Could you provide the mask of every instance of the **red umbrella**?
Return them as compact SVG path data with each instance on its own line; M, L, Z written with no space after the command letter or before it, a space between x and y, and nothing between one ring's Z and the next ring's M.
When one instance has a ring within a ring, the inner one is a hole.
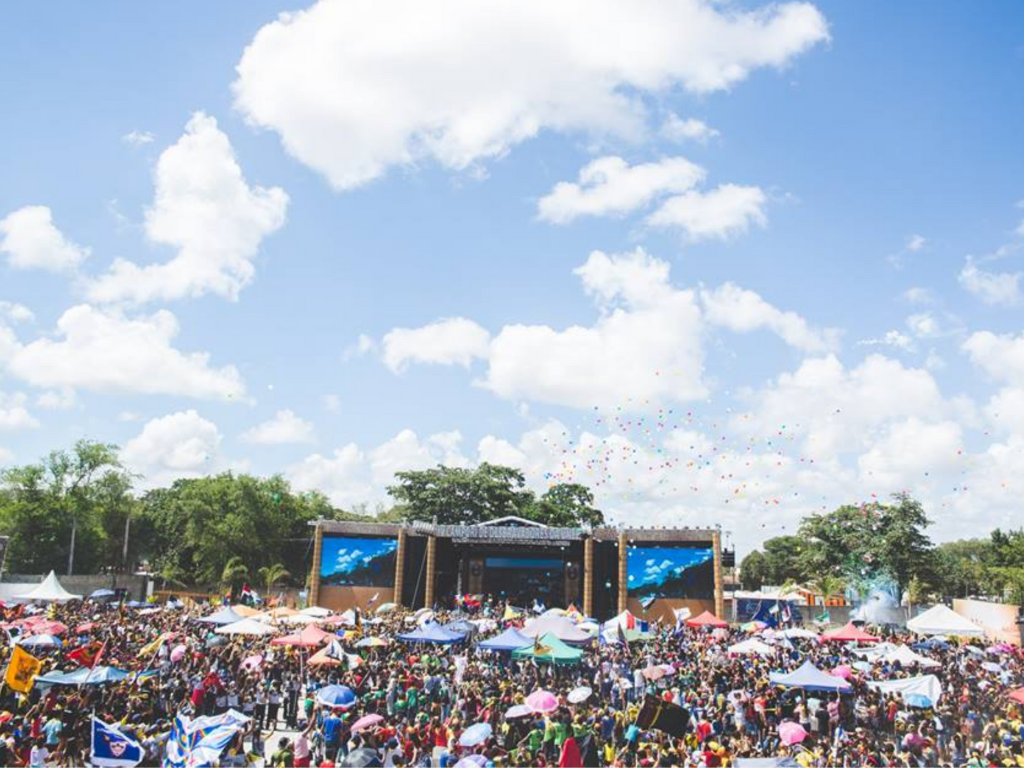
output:
M722 628L728 628L728 623L720 619L709 611L705 611L698 616L685 621L686 625L693 628L705 627Z
M277 638L271 639L271 645L285 645L303 647L321 647L332 635L312 624L308 624L298 633Z
M860 642L871 643L878 642L880 639L861 629L850 622L843 627L838 629L823 633L821 637L823 641L842 642Z
M1019 703L1024 704L1024 687L1012 691L1008 694L1009 698L1010 698Z

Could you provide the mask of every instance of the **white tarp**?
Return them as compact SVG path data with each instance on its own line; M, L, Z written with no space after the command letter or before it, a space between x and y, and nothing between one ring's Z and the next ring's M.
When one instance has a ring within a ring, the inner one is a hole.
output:
M907 629L918 634L939 635L983 636L985 630L943 604L938 604L923 613L907 622Z
M66 591L57 579L55 572L51 570L47 577L33 589L25 593L17 595L15 599L26 601L61 602L82 599L81 595L72 594Z
M938 704L942 694L942 684L935 675L924 675L914 677L883 681L867 681L867 686L885 693L899 693L906 700L908 696L916 694L925 696L933 706Z

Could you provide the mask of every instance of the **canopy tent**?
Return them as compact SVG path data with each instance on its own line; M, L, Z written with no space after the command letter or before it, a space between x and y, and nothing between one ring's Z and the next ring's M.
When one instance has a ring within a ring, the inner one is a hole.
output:
M790 688L800 688L806 690L833 691L844 692L852 690L851 684L841 678L826 673L817 668L812 662L807 660L796 670L789 673L770 673L770 684Z
M904 666L916 664L924 668L937 668L942 666L940 662L925 656L916 653L910 648L903 645L898 645L894 650L890 650L882 656L882 660L889 663L893 663L897 662Z
M197 619L200 622L221 625L231 624L242 620L246 617L238 613L230 606L226 606L208 616Z
M328 609L317 606L311 606L299 611L300 614L314 617L318 619L322 619L330 616L332 612Z
M939 701L942 694L942 684L935 675L924 675L914 677L880 681L867 681L868 686L883 693L899 693L906 702L913 696L923 696L930 702L929 706L935 706Z
M508 652L514 651L533 644L533 639L523 634L514 628L508 628L503 632L496 636L487 640L478 643L477 647L481 649L493 651Z
M879 638L859 628L850 621L843 627L823 633L821 639L828 642L866 642L870 643L879 642Z
M248 605L240 604L238 605L232 606L232 610L239 615L245 618L254 618L262 616L263 612Z
M241 635L262 636L276 634L277 630L271 626L255 619L251 618L246 618L231 624L220 626L215 631L216 633L230 635Z
M521 631L522 634L530 638L535 638L547 635L553 635L560 640L565 642L583 644L592 640L593 636L588 632L580 628L572 621L562 616L550 615L529 620Z
M464 635L453 633L447 630L443 627L435 623L430 623L421 628L409 633L400 634L396 637L403 642L414 643L447 644L458 643L465 639Z
M931 608L907 622L907 629L918 634L933 635L955 635L976 637L985 635L983 629L943 604L937 604Z
M130 676L128 672L108 666L99 666L92 668L84 667L69 673L53 672L35 678L36 684L43 685L95 685L124 680Z
M535 643L512 652L512 659L533 659L537 661L558 664L573 664L579 662L583 654L581 649L571 647L552 634L547 634L536 639Z
M300 632L275 638L270 641L271 645L283 645L309 648L322 646L326 641L332 637L331 633L326 632L313 624L307 624Z
M686 620L685 623L688 627L695 628L707 627L718 628L728 628L728 623L720 619L709 611L705 611L696 617Z
M465 619L457 619L444 625L444 629L452 633L462 635L470 635L476 632L476 626L467 620Z
M810 630L802 628L789 628L779 632L778 635L788 639L818 639L818 634Z
M345 666L351 670L364 663L362 658L357 654L346 653L339 644L333 642L328 644L309 657L306 662L307 666Z
M727 648L727 653L735 655L750 655L754 654L764 656L769 656L774 655L775 649L754 637L736 644Z
M81 595L71 594L64 589L57 578L55 573L52 569L45 579L37 586L28 592L17 595L15 599L23 601L62 602L82 599Z

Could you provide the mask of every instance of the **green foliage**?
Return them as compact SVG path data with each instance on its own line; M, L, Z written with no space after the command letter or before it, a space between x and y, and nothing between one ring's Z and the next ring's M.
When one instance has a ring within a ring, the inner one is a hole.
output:
M54 451L38 463L7 468L0 473L0 533L11 536L6 567L9 572L44 573L51 569L64 572L73 538L75 543L75 571L93 572L101 567L124 566L121 556L112 557L112 552L122 546L125 516L132 514L131 478L122 468L114 445L81 440L69 451Z
M756 591L769 582L767 560L764 554L758 550L754 550L743 559L740 565L740 579L744 590Z
M526 487L524 474L517 469L484 463L473 469L438 466L431 469L396 473L397 484L388 487L388 492L397 503L396 509L405 520L436 521L440 524L473 524L515 515L554 526L598 525L604 522L603 514L593 506L593 495L589 489L579 484L554 485L539 498Z
M271 593L277 585L291 578L291 573L281 563L277 563L271 566L266 566L259 569L258 574L267 593Z

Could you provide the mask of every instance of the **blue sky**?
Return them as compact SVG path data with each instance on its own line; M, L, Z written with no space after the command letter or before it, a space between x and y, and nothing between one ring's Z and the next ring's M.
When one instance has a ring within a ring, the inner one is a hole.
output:
M364 539L327 537L323 540L324 554L322 561L322 576L330 576L336 573L350 573L358 567L368 565L377 557L394 552L397 548L397 541L393 539Z
M679 575L685 570L708 561L712 556L711 549L640 547L634 547L629 550L627 561L627 570L630 589L638 589L649 584L660 585L670 578Z
M1024 343L1019 272L1024 238L1024 99L1024 9L1013 3L854 3L779 4L647 0L627 10L613 3L503 6L480 18L471 3L325 0L305 7L270 2L161 4L48 2L6 5L0 12L0 179L0 460L22 463L83 436L116 442L147 485L229 469L285 474L301 487L319 487L345 507L387 503L384 487L395 469L486 460L519 464L537 489L564 478L590 483L613 520L633 523L723 525L742 549L769 535L791 531L806 512L909 490L924 500L942 539L1013 525L1024 482Z

